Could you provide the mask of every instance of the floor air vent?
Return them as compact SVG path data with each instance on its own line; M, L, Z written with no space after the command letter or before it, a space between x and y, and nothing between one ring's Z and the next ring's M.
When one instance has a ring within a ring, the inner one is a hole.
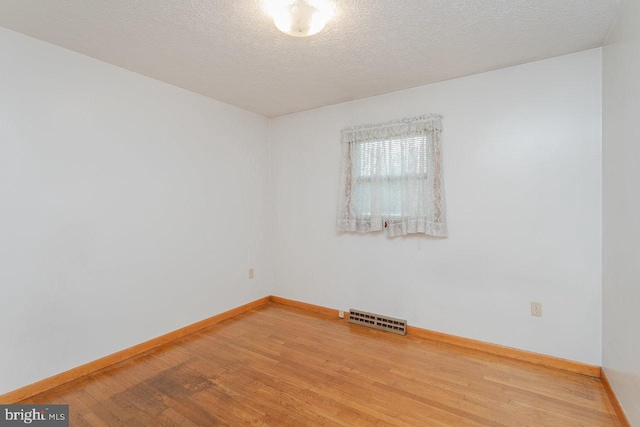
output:
M406 335L406 320L397 319L386 316L365 312L360 310L350 309L348 322L361 325L402 335Z

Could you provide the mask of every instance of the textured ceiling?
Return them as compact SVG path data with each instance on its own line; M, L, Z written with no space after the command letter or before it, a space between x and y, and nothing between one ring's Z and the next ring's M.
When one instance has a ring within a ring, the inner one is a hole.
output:
M371 96L601 46L623 0L335 0L336 16L320 34L307 38L295 38L279 33L264 10L262 0L0 0L0 25L8 28L224 102L270 117Z

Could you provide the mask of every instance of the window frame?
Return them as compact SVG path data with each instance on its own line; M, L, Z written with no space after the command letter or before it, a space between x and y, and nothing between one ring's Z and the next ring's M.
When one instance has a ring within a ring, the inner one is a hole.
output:
M447 236L445 213L440 144L440 115L429 115L389 122L377 125L367 125L342 129L343 165L341 179L341 191L338 209L337 231L367 232L381 230L388 227L395 228L389 235L407 234L418 232L438 236ZM390 197L380 204L379 197L384 190L381 186L407 183L412 181L416 187L424 189L426 194L414 193L408 197L400 192L397 197L397 202ZM378 186L375 205L366 200L366 193L370 189L362 190L363 185ZM363 144L381 144L369 147L369 161L380 161L377 165L366 167ZM412 150L417 151L421 156L417 163L407 162L405 155ZM418 168L416 173L409 168ZM420 141L410 141L418 137ZM389 170L380 173L385 167ZM401 156L399 160L393 156Z

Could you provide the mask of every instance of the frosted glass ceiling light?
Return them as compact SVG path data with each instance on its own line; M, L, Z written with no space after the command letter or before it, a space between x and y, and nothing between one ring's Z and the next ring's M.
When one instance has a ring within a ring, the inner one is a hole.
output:
M269 0L269 10L274 20L276 27L281 31L289 35L296 37L304 37L313 35L321 31L333 14L333 4L327 0Z

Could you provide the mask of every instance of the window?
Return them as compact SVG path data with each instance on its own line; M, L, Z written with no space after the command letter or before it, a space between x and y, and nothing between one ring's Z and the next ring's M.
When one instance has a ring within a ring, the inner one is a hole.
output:
M440 147L441 116L432 115L406 119L377 125L371 125L342 129L342 171L337 223L338 231L368 232L386 229L389 236L405 235L411 233L422 233L437 236L447 236Z

